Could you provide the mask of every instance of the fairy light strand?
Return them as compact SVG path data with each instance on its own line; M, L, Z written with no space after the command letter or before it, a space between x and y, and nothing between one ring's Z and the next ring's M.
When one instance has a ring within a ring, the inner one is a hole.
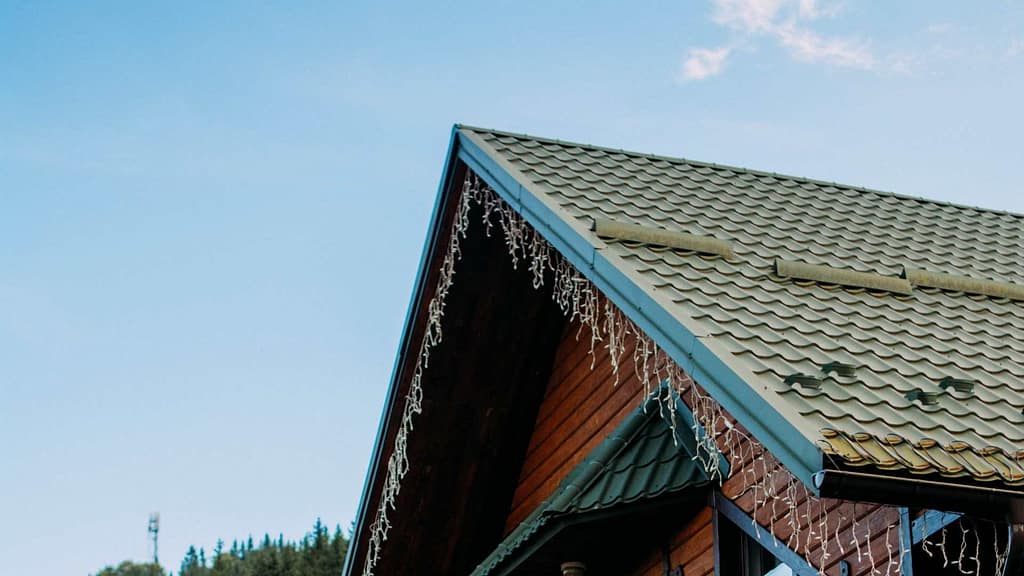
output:
M589 331L589 353L593 370L600 346L606 349L615 387L622 381L623 358L631 358L633 371L645 398L655 398L664 419L678 442L675 398L681 399L693 414L692 434L697 446L695 458L713 480L722 484L733 478L741 484L733 500L751 494L751 520L768 513L768 531L777 538L774 527L781 522L790 532L785 545L799 553L823 575L830 560L855 557L859 566L866 556L869 564L858 573L882 574L874 559L872 522L858 518L856 501L853 506L848 555L839 530L846 516L832 517L843 501L817 498L767 451L759 442L741 429L723 407L687 376L675 361L556 250L506 202L468 170L456 206L452 227L434 291L427 307L425 327L388 464L378 508L370 528L363 576L372 576L391 526L389 519L409 466L407 449L415 418L422 412L423 378L432 350L442 342L442 323L447 298L454 283L456 266L461 257L461 243L468 233L472 205L481 207L483 229L488 238L500 227L514 270L523 264L530 273L533 289L540 289L550 280L552 298L569 322L578 322L577 340ZM887 525L884 534L887 557L885 575L900 574L907 551L903 545L901 519ZM1009 545L1001 552L995 539L995 566L1004 566ZM962 573L966 550L966 529L956 563ZM946 527L943 527L941 548L946 565ZM978 537L973 561L978 567L981 543ZM879 507L869 514L893 513L892 507ZM666 394L651 395L662 383L666 383ZM739 471L728 479L721 462L729 463L729 472ZM931 550L923 543L922 548L931 556ZM835 527L830 534L829 525L835 519Z

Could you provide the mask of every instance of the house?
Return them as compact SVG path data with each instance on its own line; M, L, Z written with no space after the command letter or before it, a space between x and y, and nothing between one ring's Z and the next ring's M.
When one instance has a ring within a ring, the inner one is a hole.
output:
M348 576L393 574L542 575L1021 574L1024 528L1024 217L801 178L456 125L345 567Z

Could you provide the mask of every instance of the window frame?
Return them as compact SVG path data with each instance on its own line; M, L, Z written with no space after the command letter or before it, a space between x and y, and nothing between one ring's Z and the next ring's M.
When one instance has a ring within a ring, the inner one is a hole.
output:
M719 492L715 492L712 497L713 519L715 576L737 576L733 574L722 574L722 537L735 537L736 532L743 536L773 557L780 563L790 567L795 576L817 576L819 572L808 564L804 558L792 550L767 530L757 524L741 509ZM762 576L745 572L755 566L742 566L743 570L738 576ZM723 527L722 522L730 523L728 527Z

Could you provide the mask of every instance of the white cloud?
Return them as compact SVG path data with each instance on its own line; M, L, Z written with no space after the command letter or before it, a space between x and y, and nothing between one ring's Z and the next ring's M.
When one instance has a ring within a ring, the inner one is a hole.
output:
M790 22L780 26L775 30L775 34L781 44L798 60L814 63L823 63L843 67L869 70L875 67L875 58L869 49L862 45L850 40L842 38L826 38L809 29L796 26Z
M715 9L712 17L715 22L732 28L749 32L765 32L771 29L785 0L714 0Z
M714 76L720 73L731 50L727 47L715 48L717 49L696 48L690 49L689 54L683 64L681 72L681 78L686 81L701 80Z
M820 3L818 0L798 0L798 16L804 20L813 20L825 17L831 18L837 16L844 6L841 2L835 2L827 4Z
M866 43L849 38L824 36L810 27L810 23L821 18L835 18L843 8L842 2L818 0L713 0L712 21L731 29L748 39L760 37L769 38L783 48L796 60L841 67L868 70L875 69L878 61ZM684 65L683 76L688 79L700 79L719 73L729 52L726 48L711 52L705 49L692 49Z

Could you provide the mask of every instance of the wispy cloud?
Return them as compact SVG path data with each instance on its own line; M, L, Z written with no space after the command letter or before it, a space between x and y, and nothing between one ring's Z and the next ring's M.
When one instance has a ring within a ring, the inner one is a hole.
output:
M822 4L817 0L799 0L798 11L799 16L803 19L812 20L824 17L833 17L839 14L842 10L843 4L837 1L826 4Z
M725 62L731 51L728 47L715 48L717 49L697 48L690 49L688 56L683 63L680 78L685 81L702 80L719 74L723 69Z
M788 50L793 57L799 60L814 63L822 63L842 67L870 70L876 67L876 60L869 48L862 44L843 38L831 38L825 37L808 28L801 27L790 21L776 27L773 32L779 43Z
M712 21L737 33L745 44L760 38L769 39L785 50L793 58L799 61L853 69L874 70L880 63L865 41L845 37L827 36L813 29L812 22L824 18L835 18L842 12L843 6L841 2L824 2L820 0L713 0ZM700 48L691 49L683 67L683 79L700 80L720 73L725 60L732 51L729 45L714 49Z
M717 23L728 27L753 33L764 32L769 32L773 26L786 0L713 0L714 8L712 19Z

